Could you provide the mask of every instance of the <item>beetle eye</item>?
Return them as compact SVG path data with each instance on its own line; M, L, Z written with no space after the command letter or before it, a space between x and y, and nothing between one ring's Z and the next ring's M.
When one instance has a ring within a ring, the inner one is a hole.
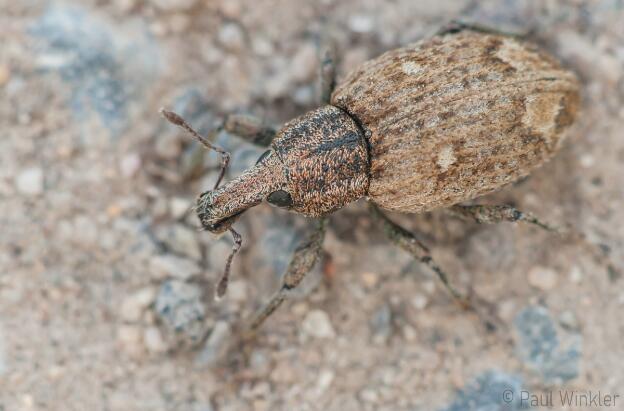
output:
M270 150L265 151L258 159L256 163L256 165L261 162L267 158L271 155L272 150L268 149Z
M292 205L293 201L291 195L287 192L283 190L278 190L271 193L267 198L267 200L269 203L278 207L288 207Z

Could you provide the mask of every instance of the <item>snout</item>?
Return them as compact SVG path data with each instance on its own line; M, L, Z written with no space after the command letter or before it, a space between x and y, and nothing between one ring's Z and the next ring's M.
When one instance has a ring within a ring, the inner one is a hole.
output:
M285 185L281 162L274 156L265 161L259 163L235 179L215 190L202 193L197 200L196 212L202 225L206 230L215 233L221 233L228 230L244 211L262 202L270 194Z

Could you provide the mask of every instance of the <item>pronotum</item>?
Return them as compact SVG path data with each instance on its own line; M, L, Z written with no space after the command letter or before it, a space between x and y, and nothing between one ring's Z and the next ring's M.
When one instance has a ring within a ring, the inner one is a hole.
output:
M254 166L229 183L199 195L196 210L203 227L212 233L232 232L237 244L227 263L226 272L216 288L217 296L224 295L231 258L240 245L240 237L231 227L244 211L263 202L307 216L320 218L318 228L296 252L284 277L282 287L251 323L256 327L286 298L288 290L296 286L318 258L325 229L325 216L362 197L370 202L373 215L382 223L389 238L437 272L455 297L460 295L449 285L445 274L432 260L427 248L412 234L387 218L380 209L417 213L450 206L459 214L481 222L524 221L549 228L534 217L508 206L462 206L458 204L495 190L526 175L549 159L561 145L565 129L573 123L579 102L579 84L575 75L561 66L554 58L534 45L512 37L461 26L456 26L429 39L388 52L361 65L335 86L331 55L326 53L322 66L324 105L287 123L278 132L248 117L229 116L220 128L269 147ZM227 154L194 131L176 114L163 110L167 119L191 132L207 146L222 153L224 168L229 158Z

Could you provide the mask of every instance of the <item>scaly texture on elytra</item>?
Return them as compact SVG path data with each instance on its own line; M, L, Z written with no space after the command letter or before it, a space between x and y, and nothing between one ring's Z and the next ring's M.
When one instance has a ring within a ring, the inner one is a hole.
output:
M525 175L551 157L562 142L562 132L573 122L579 101L579 84L574 74L564 69L551 57L533 45L505 36L464 31L458 34L437 36L403 48L393 50L365 63L340 82L333 94L331 103L349 113L363 128L369 143L371 164L368 198L382 208L413 213L452 205L492 191Z

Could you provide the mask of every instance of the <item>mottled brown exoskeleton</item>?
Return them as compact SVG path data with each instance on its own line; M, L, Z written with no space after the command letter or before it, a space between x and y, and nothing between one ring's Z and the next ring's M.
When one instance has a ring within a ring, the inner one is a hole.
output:
M335 86L333 60L329 51L322 56L321 77L323 106L287 123L278 132L247 116L229 116L220 128L269 148L253 167L234 180L200 195L196 210L203 227L212 233L232 232L237 243L215 292L220 296L225 292L231 258L240 246L240 237L232 228L233 223L248 209L263 202L310 217L318 218L318 227L296 251L284 276L282 287L251 321L250 328L255 328L275 310L318 260L325 230L327 215L362 197L369 201L371 212L394 242L434 270L457 300L465 298L449 285L445 274L433 261L427 248L411 233L390 220L380 209L412 213L450 207L456 214L484 223L504 221L524 221L552 231L550 226L510 206L457 205L493 191L526 175L549 159L561 145L565 131L573 121L579 104L579 83L573 73L565 69L552 57L533 45L508 36L457 26L424 41L391 51L363 64ZM170 121L187 129L208 147L222 153L224 167L230 156L196 133L176 114L162 111Z

